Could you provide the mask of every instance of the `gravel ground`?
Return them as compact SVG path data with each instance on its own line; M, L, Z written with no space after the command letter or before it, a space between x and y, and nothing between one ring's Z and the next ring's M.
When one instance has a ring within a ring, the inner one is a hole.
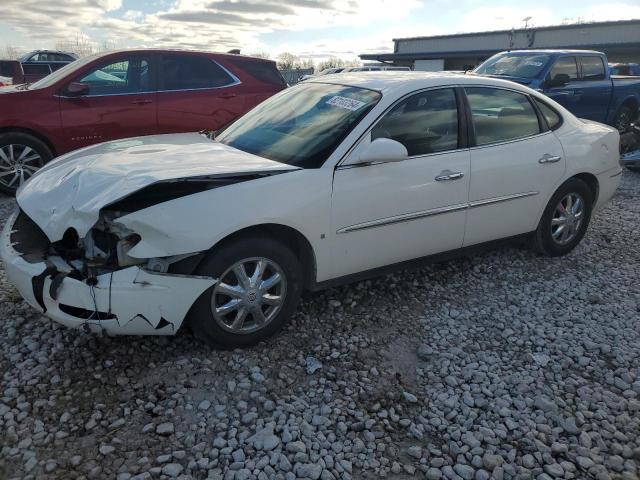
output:
M172 338L107 338L65 329L39 316L21 300L0 269L0 478L109 478L340 479L390 478L463 479L638 479L640 460L640 247L640 174L625 172L621 189L611 204L596 217L585 239L567 258L545 259L517 246L328 291L305 298L288 329L264 344L242 351L215 351L197 342L187 332ZM0 199L0 218L5 218L13 202Z

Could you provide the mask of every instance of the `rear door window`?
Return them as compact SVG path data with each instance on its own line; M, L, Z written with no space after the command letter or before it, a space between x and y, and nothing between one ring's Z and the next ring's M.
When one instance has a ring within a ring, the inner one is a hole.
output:
M560 57L556 62L553 67L551 71L550 76L553 80L558 74L564 74L568 75L570 81L574 81L578 79L578 72L577 65L575 57Z
M169 54L161 56L160 77L160 89L168 91L183 90L189 90L224 87L237 83L237 80L233 77L222 67L214 61L206 56Z
M604 64L601 57L595 56L584 56L580 58L582 70L582 79L586 81L590 81L601 80L605 79L605 71Z
M260 61L239 57L234 57L229 61L234 65L241 69L255 79L263 83L279 86L286 86L286 83L277 68L275 63L271 62Z
M531 103L526 95L508 90L482 87L465 88L472 115L476 139L476 145L480 146L522 138L538 134L541 130L537 115Z

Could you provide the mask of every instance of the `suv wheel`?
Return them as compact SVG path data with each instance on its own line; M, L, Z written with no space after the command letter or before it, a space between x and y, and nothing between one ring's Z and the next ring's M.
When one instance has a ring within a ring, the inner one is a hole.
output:
M593 200L593 194L589 188L583 181L574 178L567 181L556 191L547 205L534 236L534 246L538 252L551 256L560 256L568 253L576 247L585 234L591 217Z
M242 347L252 345L270 336L282 328L297 306L302 288L302 270L297 258L289 248L270 238L248 237L223 244L207 257L198 269L198 274L211 276L218 279L217 283L201 295L192 307L189 318L189 325L198 338L226 348Z
M0 191L13 195L19 186L30 177L41 167L50 160L53 156L49 148L40 140L30 135L18 132L0 133Z

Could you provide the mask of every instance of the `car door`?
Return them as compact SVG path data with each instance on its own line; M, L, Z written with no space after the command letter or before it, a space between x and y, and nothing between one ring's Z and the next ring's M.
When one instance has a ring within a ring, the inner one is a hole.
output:
M146 135L157 133L156 108L151 56L143 54L124 54L116 57L111 56L103 62L83 73L72 81L88 85L87 93L77 97L67 91L68 85L60 93L61 120L69 150L109 140Z
M161 54L159 72L158 121L160 131L164 133L197 131L204 130L216 130L234 120L246 111L240 90L241 82L234 74L207 56L198 54L178 53Z
M565 56L557 58L551 69L548 77L551 81L559 75L567 75L569 80L566 84L562 85L546 87L544 93L551 98L569 110L576 115L579 116L575 99L574 89L580 88L578 69L578 64L575 56Z
M466 246L525 233L535 230L540 214L564 174L565 162L562 146L543 115L539 116L529 96L523 93L501 88L487 87L466 87L465 91L472 117L474 144L471 149L471 177L469 193L469 207L464 242ZM552 108L545 104L546 108L552 112Z
M600 56L591 55L578 57L580 65L580 79L579 86L574 91L576 109L581 112L580 117L596 121L605 122L610 102L610 98L612 93L612 85L610 80L606 78L604 62Z
M332 204L334 276L342 276L458 248L462 245L469 183L469 151L466 147L464 129L459 116L457 94L453 88L425 90L411 95L396 103L372 128L335 171ZM409 155L406 160L391 163L359 164L354 163L360 152L377 138L389 138L400 142L406 147Z

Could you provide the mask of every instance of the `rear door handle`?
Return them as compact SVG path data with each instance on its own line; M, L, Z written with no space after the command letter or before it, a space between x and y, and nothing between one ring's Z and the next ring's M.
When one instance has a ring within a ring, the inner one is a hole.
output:
M227 99L229 99L237 97L237 94L233 93L221 93L220 96L220 98Z
M148 99L136 99L131 102L131 103L137 105L143 105L152 103L152 100Z
M537 161L541 164L556 163L560 161L562 157L548 154L545 154Z
M456 180L464 177L464 173L460 172L443 171L440 175L439 175L435 177L436 182L437 181L447 181Z

